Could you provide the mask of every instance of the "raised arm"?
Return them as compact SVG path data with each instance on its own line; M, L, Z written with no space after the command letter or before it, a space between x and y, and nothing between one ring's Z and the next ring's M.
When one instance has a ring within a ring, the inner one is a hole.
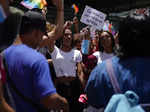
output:
M60 37L60 35L61 37L63 32L64 18L64 0L53 0L53 3L56 5L57 9L57 19L56 23L55 36L56 39Z
M79 21L77 17L75 16L73 19L74 29L75 27L75 33L79 33Z
M48 38L49 42L48 45L47 45L51 53L54 49L55 41L56 40L62 36L63 32L64 18L64 0L53 0L53 4L56 5L57 10L57 14L56 27L53 31L48 33Z

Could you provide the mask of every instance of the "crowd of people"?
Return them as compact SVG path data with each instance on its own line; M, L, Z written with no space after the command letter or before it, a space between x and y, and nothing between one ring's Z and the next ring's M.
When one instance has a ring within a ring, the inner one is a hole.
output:
M79 30L79 21L76 16L71 20L64 21L64 0L54 0L53 3L56 7L57 11L57 17L54 25L46 19L47 10L46 6L42 9L35 8L23 13L17 12L12 12L9 8L9 1L0 0L0 4L2 11L5 15L0 24L0 49L1 53L0 58L0 112L76 112L84 112L82 111L92 112L92 110L99 112L104 110L113 94L115 94L115 89L112 84L108 73L111 65L120 91L124 93L128 90L134 91L139 97L139 103L144 104L150 103L150 90L149 86L150 80L149 72L150 58L150 52L146 50L149 46L150 38L148 37L150 26L150 17L146 15L133 13L119 22L118 32L114 35L111 31L101 30L96 30L94 33L94 37L91 37L91 31L89 25ZM91 110L87 110L89 106ZM83 93L82 97L79 96ZM10 95L5 95L9 93Z

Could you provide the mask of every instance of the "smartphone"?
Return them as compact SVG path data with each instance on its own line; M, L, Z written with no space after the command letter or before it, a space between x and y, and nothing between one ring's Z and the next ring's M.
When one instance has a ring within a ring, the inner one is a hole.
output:
M4 22L5 18L6 20L6 15L4 11L2 6L1 5L0 3L0 23Z

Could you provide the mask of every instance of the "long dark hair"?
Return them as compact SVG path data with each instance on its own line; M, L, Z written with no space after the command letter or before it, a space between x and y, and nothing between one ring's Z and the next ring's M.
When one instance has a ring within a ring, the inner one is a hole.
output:
M117 53L118 56L123 58L137 56L150 56L150 51L146 50L149 46L150 42L150 35L148 35L150 31L150 17L146 16L141 14L139 15L133 13L126 18L120 22L119 29L119 35L118 33L119 39L119 46L120 46Z
M111 38L111 41L112 41L112 48L114 53L114 49L115 49L115 40L114 40L114 36L112 35L112 33L109 32L109 31L103 31L101 32L100 37L103 32L105 32L110 35ZM99 39L98 46L99 46L99 51L104 52L104 48L103 45L101 44L101 39ZM101 37L100 38L101 38Z

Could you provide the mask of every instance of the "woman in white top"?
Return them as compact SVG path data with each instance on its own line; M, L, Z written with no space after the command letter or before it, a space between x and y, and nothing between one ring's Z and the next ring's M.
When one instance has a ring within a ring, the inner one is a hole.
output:
M111 33L107 31L102 31L101 35L100 33L99 44L99 51L94 52L93 55L97 57L98 61L97 64L102 63L102 61L106 60L107 59L112 57L113 55L114 57L114 53L115 41L113 36L112 33Z
M72 32L71 30L67 28L68 29L64 29L64 33L61 39L62 39L62 42L59 49L55 44L55 40L58 38L51 38L50 40L50 44L48 45L51 55L51 56L56 74L55 85L58 93L63 96L68 100L70 107L71 112L81 112L80 109L78 102L78 98L81 93L80 92L81 87L80 82L83 79L80 79L81 78L79 73L81 73L81 68L82 56L80 51L78 50L73 49L73 39ZM79 82L79 79L81 80ZM50 33L49 35L51 35Z
M62 44L60 48L59 48L56 46L54 46L53 51L51 53L52 58L56 74L57 79L58 78L62 78L60 77L66 78L66 79L70 77L71 78L75 78L76 76L76 74L77 64L81 62L82 60L82 56L79 50L77 50L73 49L72 44L73 39L72 37L72 33L70 29L66 29L64 32L64 35L62 39Z
M99 51L94 52L92 55L96 56L98 60L97 63L98 64L102 63L102 61L103 61L114 56L114 53L115 41L113 36L112 33L111 33L107 31L102 31L100 34L98 45L99 47ZM90 105L89 105L86 110L86 112L101 112L104 110L98 109L96 108Z

